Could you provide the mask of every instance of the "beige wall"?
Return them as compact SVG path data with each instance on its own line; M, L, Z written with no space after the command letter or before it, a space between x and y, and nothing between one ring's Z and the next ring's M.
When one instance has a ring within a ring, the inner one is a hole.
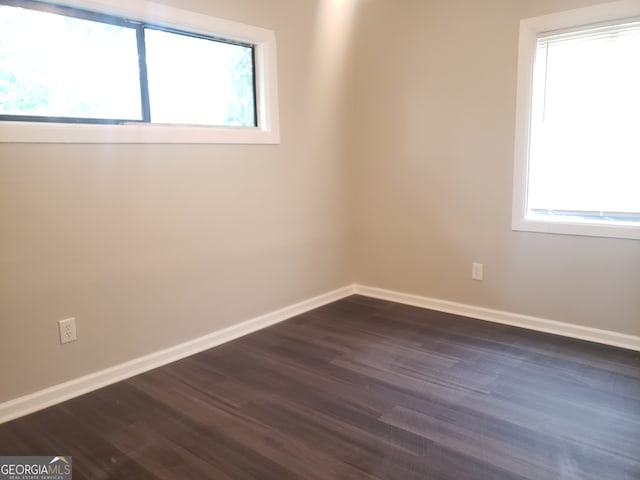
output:
M132 359L351 283L346 256L347 232L340 115L339 65L330 74L314 75L324 53L315 47L319 2L291 0L180 1L171 2L176 6L275 30L278 43L282 144L276 146L154 145L0 145L0 402ZM77 317L79 342L60 347L57 335L57 320L71 316Z
M640 242L511 232L510 226L512 162L518 19L595 2L584 1L478 0L164 0L165 3L275 30L278 41L282 145L271 146L0 145L0 402L8 400L196 337L356 281L363 284L640 335ZM57 337L57 319L76 316L80 341L61 347ZM472 260L485 263L485 281L480 284L469 279ZM352 57L344 56L355 34Z
M640 336L640 242L636 241L512 232L511 227L511 205L518 31L519 19L598 3L593 1L479 0L370 0L362 2L358 17L358 34L352 64L350 145L354 231L352 249L357 281L363 284ZM481 284L470 279L471 261L485 263L485 280Z

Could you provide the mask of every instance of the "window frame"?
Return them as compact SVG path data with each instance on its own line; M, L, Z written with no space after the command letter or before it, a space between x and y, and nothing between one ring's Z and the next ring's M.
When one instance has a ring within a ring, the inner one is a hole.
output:
M623 23L640 16L640 4L634 0L624 0L604 4L524 19L520 23L518 58L514 160L512 218L512 230L521 231L630 239L640 239L640 225L636 226L625 224L606 223L584 219L576 220L551 220L527 218L527 200L529 155L531 123L533 75L538 36L542 34L570 29L588 28L598 24L617 22Z
M72 9L107 23L113 23L118 21L142 24L150 28L244 45L253 47L255 92L255 109L256 127L212 126L150 123L137 120L121 122L116 120L96 121L82 119L82 124L66 118L64 122L34 121L1 121L0 126L0 143L142 143L175 144L189 143L204 144L280 144L277 78L277 58L275 33L269 30L142 0L128 0L124 6L117 0L65 0L55 1L41 0L53 9Z

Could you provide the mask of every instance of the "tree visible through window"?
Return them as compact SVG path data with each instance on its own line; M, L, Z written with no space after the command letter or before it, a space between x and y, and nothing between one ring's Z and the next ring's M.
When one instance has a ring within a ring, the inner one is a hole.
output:
M0 112L4 115L15 115L142 120L138 66L137 42L135 29L38 11L2 5L0 9Z
M0 119L16 121L44 121L94 123L151 122L155 123L253 127L257 126L253 46L187 32L177 31L120 18L107 16L30 1L0 2Z

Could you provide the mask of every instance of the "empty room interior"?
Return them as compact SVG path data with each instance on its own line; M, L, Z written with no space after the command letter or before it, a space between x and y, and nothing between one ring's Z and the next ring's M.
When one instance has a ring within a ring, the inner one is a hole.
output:
M446 479L640 479L640 117L640 2L636 0L137 0L2 1L0 12L0 478L26 478L34 457L50 459L61 479Z

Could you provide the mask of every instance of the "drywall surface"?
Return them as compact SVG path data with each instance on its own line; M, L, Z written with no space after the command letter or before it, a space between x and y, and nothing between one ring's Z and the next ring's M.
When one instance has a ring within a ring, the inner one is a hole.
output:
M321 2L290 0L165 1L174 6L274 30L278 44L281 145L0 145L0 403L206 334L348 284L347 227L342 132L341 65L336 63L330 73L323 70ZM78 342L60 346L56 321L72 316L77 320Z
M520 19L596 4L592 1L476 0L406 0L399 2L372 0L359 4L357 32L350 72L350 168L353 233L351 249L356 280L360 284L635 335L640 335L640 241L516 232L511 230L511 212L518 36ZM484 263L484 282L471 280L471 262Z

